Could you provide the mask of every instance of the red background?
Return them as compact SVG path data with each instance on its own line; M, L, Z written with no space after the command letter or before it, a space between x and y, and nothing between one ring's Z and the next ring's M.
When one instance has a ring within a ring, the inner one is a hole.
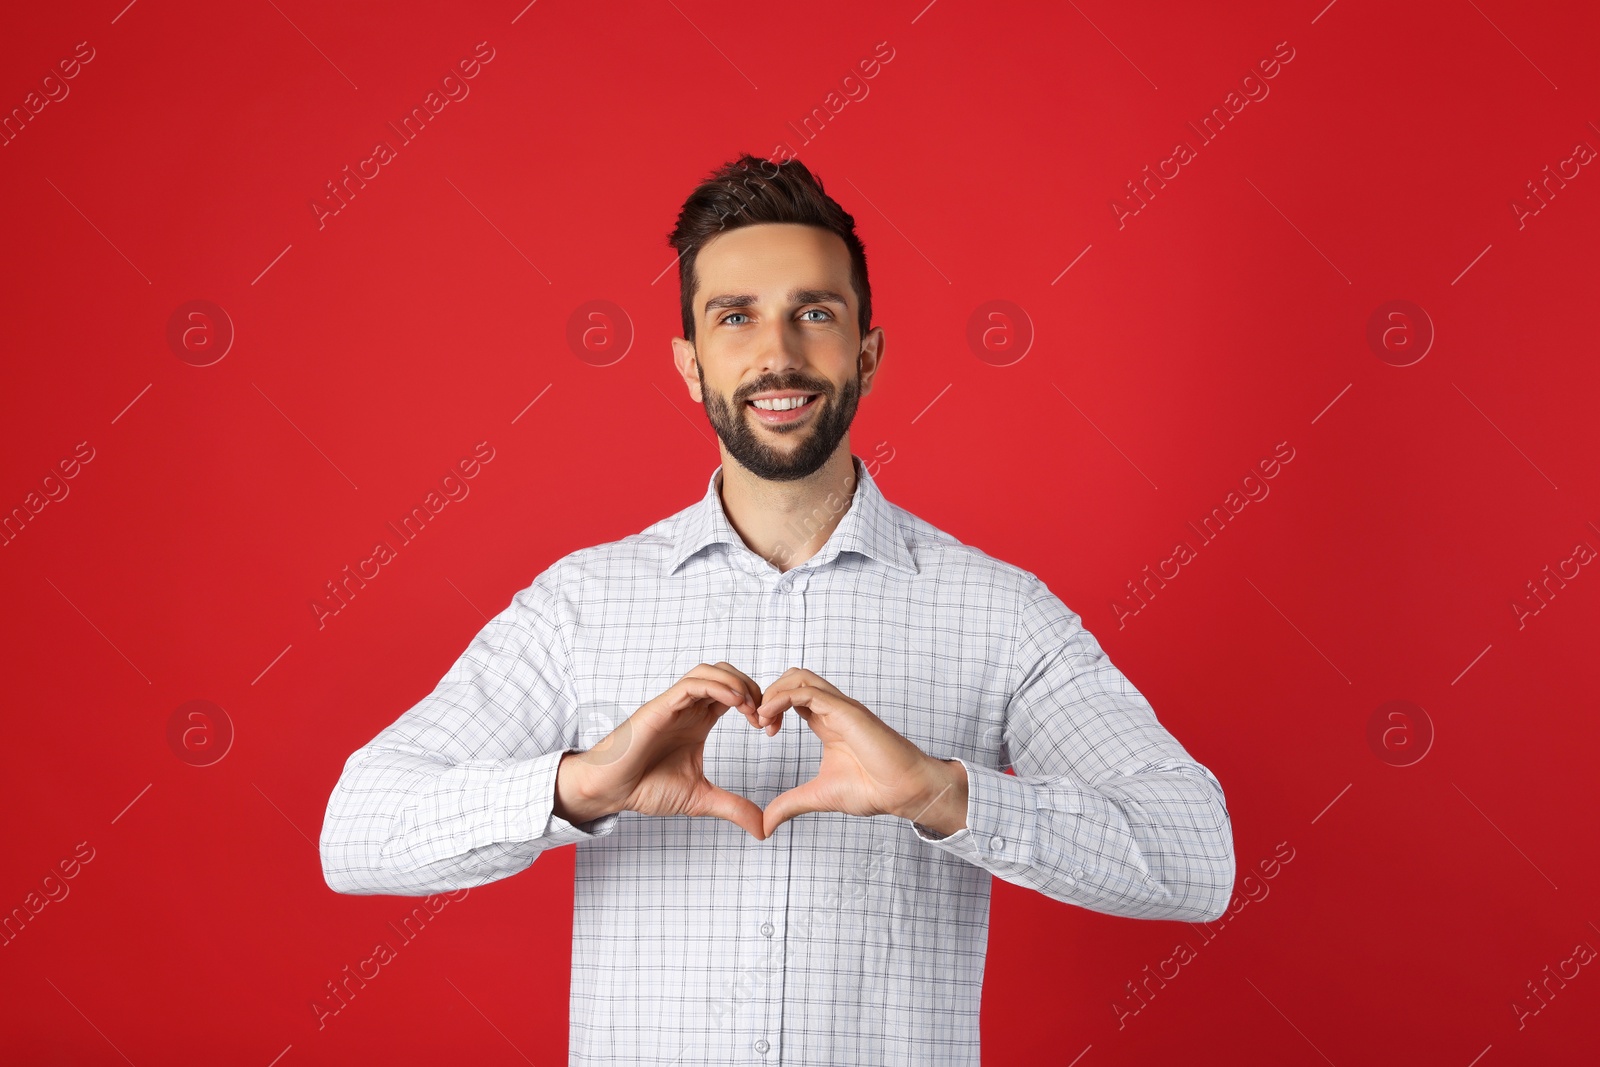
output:
M699 498L717 458L713 433L670 365L679 297L666 232L694 182L737 152L796 151L856 218L868 251L887 362L851 438L891 501L1049 582L1229 795L1239 867L1238 912L1210 927L1102 916L996 881L984 1021L986 1063L1557 1064L1594 1048L1600 977L1569 959L1600 946L1593 771L1599 578L1587 567L1534 601L1526 584L1599 545L1593 314L1600 180L1592 164L1537 202L1527 185L1600 138L1594 7L1547 3L1116 5L654 3L182 4L114 1L10 11L0 42L0 105L9 115L84 40L94 55L0 150L6 217L1 509L24 508L81 441L94 453L0 548L7 617L3 913L67 890L3 938L3 1059L17 1063L565 1062L571 850L456 901L320 1029L312 1002L420 901L334 895L322 881L315 842L342 760L430 689L487 619L561 554L632 533ZM483 440L496 456L415 542L320 628L309 604ZM483 41L494 51L469 88L322 226L310 204ZM1189 530L1283 441L1295 456L1210 544ZM1191 129L1283 41L1294 54L1210 144ZM203 330L174 348L167 324L192 299L220 305L236 335L218 362ZM1113 201L1182 139L1197 155L1121 225ZM1182 539L1198 554L1122 623L1114 604ZM1427 329L1413 312L1375 348L1367 324L1392 299L1423 308L1437 337L1413 364ZM568 320L592 299L621 307L591 348L569 343ZM973 314L991 299L1018 305L988 348L967 342ZM1141 1003L1129 990L1183 943L1193 956ZM882 41L893 54L842 108L834 93ZM192 699L221 708L175 744L168 726ZM1420 707L1371 740L1373 716L1392 699Z

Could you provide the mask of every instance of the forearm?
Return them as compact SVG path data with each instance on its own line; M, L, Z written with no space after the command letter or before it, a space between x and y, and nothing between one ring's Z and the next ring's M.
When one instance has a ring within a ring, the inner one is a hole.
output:
M1139 918L1210 922L1224 913L1236 878L1231 823L1218 787L1196 770L1170 768L1101 781L1091 790L1069 789L1073 804L1042 810L1044 848L1035 852L1045 870L1063 869L1076 863L1073 901L1098 912Z
M393 748L360 750L350 758L330 799L319 846L326 883L340 893L422 895L485 884L524 870L547 848L610 833L614 819L583 830L553 811L559 752L518 760L472 760L453 765Z
M1094 910L1131 917L1194 920L1214 919L1226 909L1234 878L1232 830L1220 784L1162 725L1147 699L1107 656L1076 615L1034 575L1029 598L1018 614L1006 705L997 738L1015 775L996 770L999 753L986 744L988 763L969 762L969 829L939 841L941 846L1007 880Z
M1219 789L1199 772L1170 767L1148 768L1145 773L1123 776L1090 787L1060 778L1024 779L984 767L971 766L969 827L943 837L916 831L920 837L1002 878L1056 899L1105 913L1142 918L1210 920L1223 912L1232 889L1234 868L1231 826Z

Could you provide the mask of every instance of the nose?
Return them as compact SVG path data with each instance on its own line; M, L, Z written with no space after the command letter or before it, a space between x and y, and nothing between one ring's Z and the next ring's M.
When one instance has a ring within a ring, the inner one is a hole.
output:
M758 371L763 378L783 380L793 375L805 366L804 350L800 330L788 321L778 318L762 324L756 343L758 347L756 353Z

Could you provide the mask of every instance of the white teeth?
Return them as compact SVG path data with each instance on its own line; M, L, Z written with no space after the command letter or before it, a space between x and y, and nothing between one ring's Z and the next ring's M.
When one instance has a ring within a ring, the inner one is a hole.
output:
M808 402L811 398L807 396L752 401L753 405L764 410L771 410L776 411L791 410Z

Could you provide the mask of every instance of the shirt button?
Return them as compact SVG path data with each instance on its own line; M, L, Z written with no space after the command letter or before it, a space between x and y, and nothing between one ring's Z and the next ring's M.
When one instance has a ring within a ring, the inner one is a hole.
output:
M774 932L774 926L769 922L764 922L760 928L761 933L765 936L770 938Z
M990 842L991 846L997 850L1003 850L1006 843L1003 837L996 835L991 837Z
M756 1051L763 1054L769 1050L770 1046L766 1039L762 1038L755 1041L753 1046Z

